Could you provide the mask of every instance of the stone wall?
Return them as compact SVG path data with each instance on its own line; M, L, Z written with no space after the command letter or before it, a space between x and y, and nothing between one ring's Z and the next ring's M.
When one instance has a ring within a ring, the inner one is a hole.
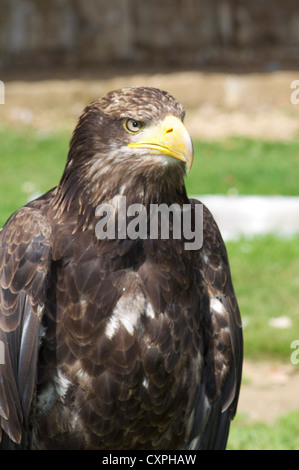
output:
M121 0L0 0L0 70L18 67L36 67L65 65L79 66L89 64L126 62L133 63L151 63L199 66L209 64L227 64L235 62L253 63L259 59L263 50L263 57L272 61L299 61L299 17L298 0Z

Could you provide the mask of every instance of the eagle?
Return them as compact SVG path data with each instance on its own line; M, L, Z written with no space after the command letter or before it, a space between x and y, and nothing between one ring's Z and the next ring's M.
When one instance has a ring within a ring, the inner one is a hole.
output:
M86 107L72 135L65 168L58 186L18 210L9 218L0 233L1 246L0 263L0 437L2 449L38 449L173 450L226 449L231 419L235 417L240 387L243 349L241 319L231 277L227 251L216 222L208 209L197 200L188 198L183 178L194 162L192 140L183 122L185 114L183 106L167 92L151 87L129 87L110 92ZM167 222L160 212L157 217L157 233L152 237L149 227L140 234L137 227L141 211L148 222L151 215L150 207L175 206L180 212L189 207L190 231L196 236L198 207L202 207L202 245L186 249L187 235L174 235L175 213L169 213L169 237L160 235ZM98 210L110 206L117 227L135 221L135 237L129 234L109 236L107 214ZM120 198L125 198L127 208L134 208L123 215L120 209Z

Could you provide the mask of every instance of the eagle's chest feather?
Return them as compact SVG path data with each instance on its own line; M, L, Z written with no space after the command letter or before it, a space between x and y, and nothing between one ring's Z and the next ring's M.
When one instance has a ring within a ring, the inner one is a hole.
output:
M40 427L46 435L46 427L55 427L59 439L67 431L73 435L74 443L78 439L77 445L104 448L111 445L133 447L137 443L148 447L159 429L164 429L169 443L171 447L181 434L186 418L193 412L190 408L199 385L202 356L201 331L198 318L199 314L194 307L195 286L184 285L184 268L177 269L176 281L171 280L168 267L164 266L163 281L161 285L162 268L150 259L141 263L137 269L102 270L101 261L89 263L89 270L84 271L84 260L77 264L66 263L57 268L56 317L49 309L47 331L41 353L40 395L37 402ZM182 285L181 292L177 287L177 281ZM159 272L160 280L155 273L155 268ZM180 436L184 441L188 436ZM181 305L182 295L185 300Z

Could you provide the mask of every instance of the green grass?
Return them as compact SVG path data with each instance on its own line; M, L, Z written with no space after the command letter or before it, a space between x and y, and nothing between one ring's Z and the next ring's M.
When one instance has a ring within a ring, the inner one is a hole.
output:
M257 141L243 138L232 138L219 142L194 142L195 157L192 169L186 180L187 189L189 194L213 194L235 192L242 194L269 194L298 195L299 167L299 142L290 142L286 143ZM0 151L1 155L0 164L0 226L6 221L10 214L26 202L32 193L43 193L57 184L64 168L68 150L68 145L71 135L66 132L43 135L32 130L16 130L9 127L0 129Z
M294 411L278 419L273 425L269 425L262 423L252 423L243 415L237 415L232 423L227 448L229 450L299 450L299 411Z
M288 195L299 195L298 183L299 179L299 142L269 142L239 138L233 138L218 142L194 142L195 156L193 166L186 182L189 194L225 194L232 192L241 194Z
M0 130L0 151L1 155L0 164L0 226L2 226L9 216L16 210L23 205L27 203L31 195L39 194L43 193L57 185L61 176L67 157L69 136L64 134L39 134L33 131L25 132L24 130L16 132L10 128Z
M257 359L273 357L279 358L289 361L293 350L289 348L292 341L299 338L299 305L298 301L299 281L299 235L288 239L282 239L269 235L262 237L258 237L227 243L232 275L235 288L244 324L244 347L246 357ZM288 316L293 324L290 328L282 329L275 328L269 325L269 319L282 316Z

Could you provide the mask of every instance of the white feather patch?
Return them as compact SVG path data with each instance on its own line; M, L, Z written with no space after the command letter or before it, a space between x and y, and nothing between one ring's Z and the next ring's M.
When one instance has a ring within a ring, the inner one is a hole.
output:
M218 299L214 297L210 299L210 303L211 307L216 313L222 314L226 313L226 311L221 301Z
M150 318L155 318L155 314L151 303L148 302L146 306L146 310L145 311L146 315Z
M144 310L145 299L143 294L139 293L130 293L121 297L118 301L114 309L111 317L108 322L106 326L105 332L106 336L110 339L115 335L121 324L124 326L129 334L133 335L139 319Z

